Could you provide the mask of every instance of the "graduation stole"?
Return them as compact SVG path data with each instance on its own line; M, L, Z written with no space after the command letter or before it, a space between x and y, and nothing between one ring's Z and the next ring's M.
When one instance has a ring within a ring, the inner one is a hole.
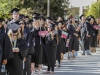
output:
M77 29L77 28L76 24L72 24L75 29Z
M17 40L18 39L13 40L15 39L11 39L11 43L13 48L16 48Z

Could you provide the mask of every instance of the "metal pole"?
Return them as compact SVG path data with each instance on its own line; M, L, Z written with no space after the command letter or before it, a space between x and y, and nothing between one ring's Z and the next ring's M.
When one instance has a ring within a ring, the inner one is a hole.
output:
M47 17L50 17L50 0L47 0Z
M83 14L83 7L82 5L79 9L79 16Z

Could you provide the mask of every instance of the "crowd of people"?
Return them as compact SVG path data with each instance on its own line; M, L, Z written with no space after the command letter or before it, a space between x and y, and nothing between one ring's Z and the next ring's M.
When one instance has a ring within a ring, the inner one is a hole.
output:
M75 52L79 51L79 46L80 46L82 51L82 55L86 55L84 54L90 55L95 52L96 52L96 47L99 46L100 48L100 19L95 19L94 16L91 15L87 17L84 16L86 15L82 15L77 19L76 19L72 16L71 16L66 20L59 16L56 21L53 17L49 17L45 18L42 14L36 13L34 13L32 19L28 19L30 18L27 16L22 15L19 13L19 9L15 8L10 12L12 15L12 17L13 18L4 20L5 19L0 18L0 68L1 70L0 75L2 75L2 68L3 70L5 65L5 70L8 75L34 75L37 71L39 75L40 74L42 73L45 74L55 74L54 68L57 67L61 67L61 61L63 60L64 54L68 53L68 60L77 58L76 57L75 54ZM42 72L42 67L43 65L47 66L47 70L46 72ZM69 54L73 53L72 54L72 55ZM57 61L58 63L55 62Z

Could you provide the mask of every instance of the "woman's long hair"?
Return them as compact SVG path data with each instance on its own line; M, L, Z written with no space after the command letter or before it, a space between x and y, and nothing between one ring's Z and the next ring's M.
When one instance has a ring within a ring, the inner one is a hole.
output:
M9 30L8 33L7 33L11 41L12 37L13 39L13 34L12 30ZM22 38L21 37L21 34L18 30L17 35L18 33L17 38L18 39Z

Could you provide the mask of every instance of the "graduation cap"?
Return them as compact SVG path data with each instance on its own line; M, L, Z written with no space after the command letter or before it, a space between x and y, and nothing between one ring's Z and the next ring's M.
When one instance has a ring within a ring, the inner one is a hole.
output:
M4 20L4 18L0 18L0 22L1 24Z
M33 15L33 19L35 17L39 17L41 15L38 13L34 13Z
M95 19L94 16L91 15L87 17L86 20L89 21L91 20L91 18Z
M47 19L52 21L54 19L51 17L47 17Z
M90 15L91 18L95 19L93 15Z
M13 13L16 12L14 13L21 11L17 8L15 8L11 10L11 13Z
M60 22L54 22L55 26L58 26L58 23Z
M40 17L34 17L33 20L40 20Z
M20 25L13 23L12 25L8 25L8 28L12 30L13 33L17 33L19 28L20 28Z
M29 18L29 16L25 16L25 18Z
M81 18L86 16L83 14L78 18L83 19Z
M31 19L30 18L29 23L32 23L33 21L33 19Z

